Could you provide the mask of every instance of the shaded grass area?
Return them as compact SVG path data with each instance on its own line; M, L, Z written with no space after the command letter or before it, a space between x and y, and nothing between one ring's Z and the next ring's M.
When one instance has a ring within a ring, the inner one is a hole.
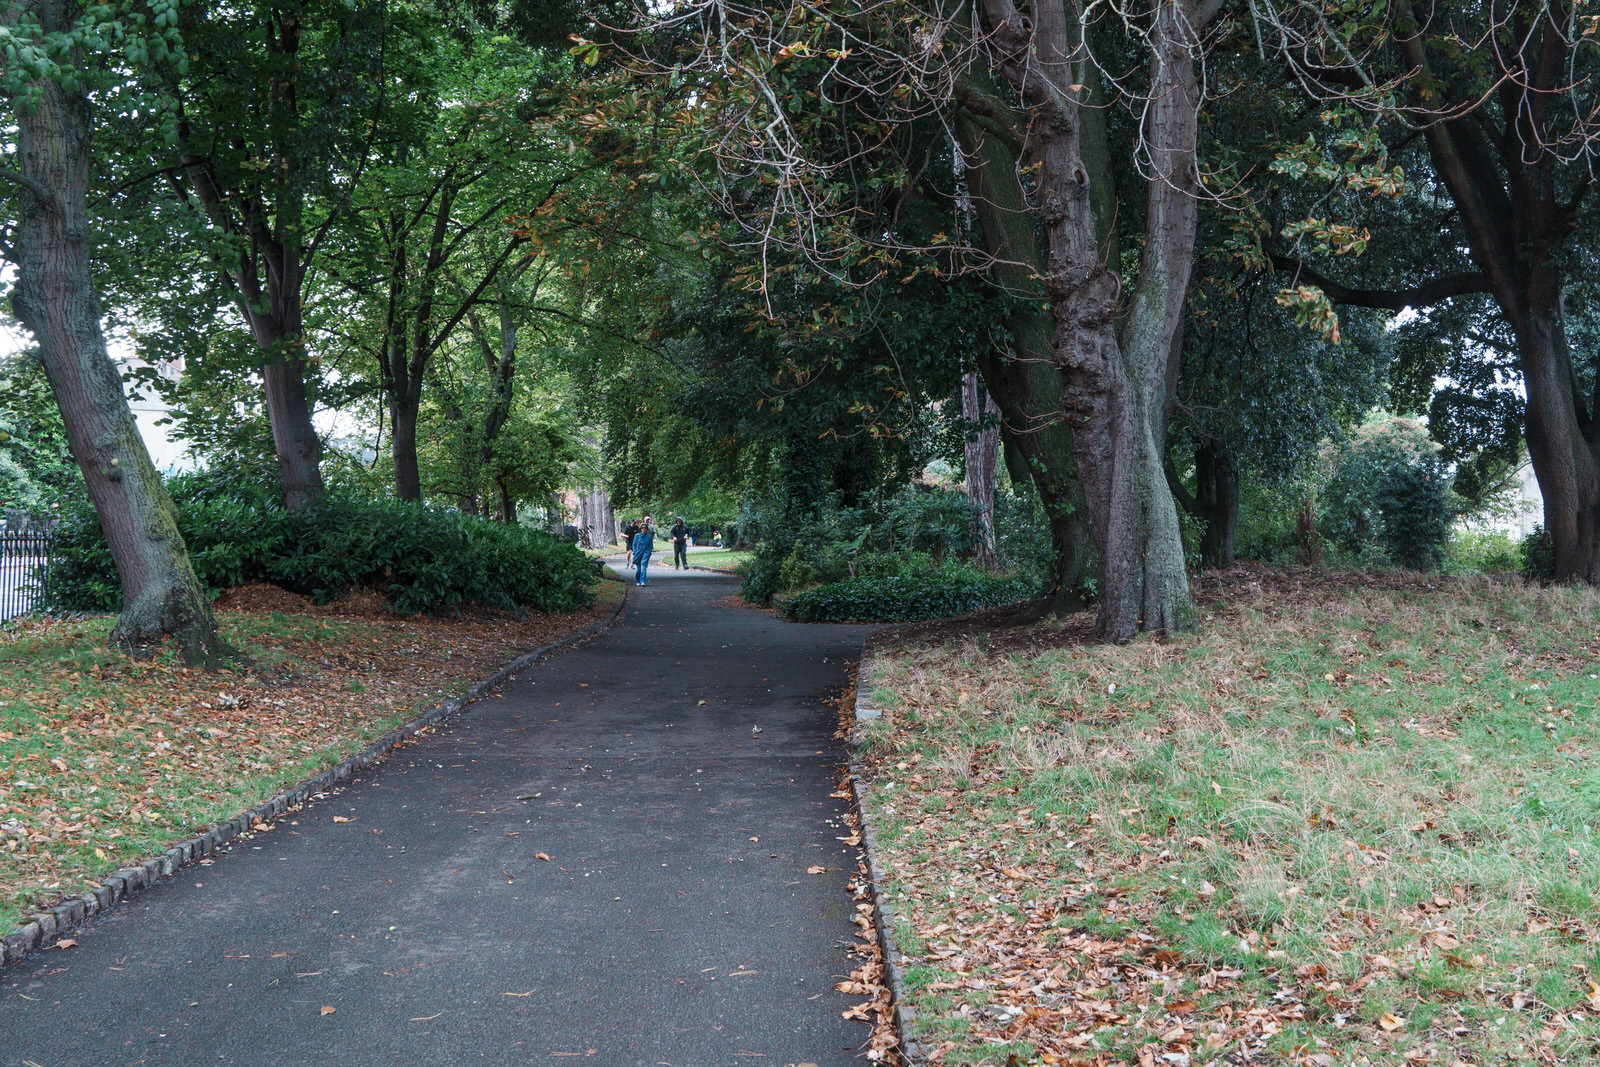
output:
M111 616L72 620L28 619L0 630L0 937L31 911L98 886L95 880L206 829L349 756L370 741L531 649L586 629L609 615L623 595L620 582L602 582L593 609L561 615L485 613L474 619L399 617L369 610L360 618L272 611L219 611L222 636L250 656L251 666L209 673L182 667L174 650L141 663L104 647Z
M1466 1064L1600 1061L1600 714L1600 596L1592 589L1546 589L1490 580L1392 580L1378 589L1358 575L1347 588L1297 596L1252 581L1206 607L1203 630L1169 642L1142 640L1122 648L1082 645L1083 620L1039 624L1000 647L982 638L931 639L880 651L863 684L888 714L869 737L869 806L911 966L908 995L916 1032L937 1064L1125 1063Z
M688 562L693 566L733 573L743 573L755 552L743 550L714 549L709 551L699 552L691 551L688 555ZM670 566L671 558L671 549L669 543L665 558Z

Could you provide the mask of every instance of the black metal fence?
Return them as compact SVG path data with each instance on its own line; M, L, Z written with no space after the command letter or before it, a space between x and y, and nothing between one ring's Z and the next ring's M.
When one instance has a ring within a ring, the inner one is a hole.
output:
M38 597L36 571L49 561L52 539L51 531L42 529L10 530L0 529L0 621L26 613L33 608Z

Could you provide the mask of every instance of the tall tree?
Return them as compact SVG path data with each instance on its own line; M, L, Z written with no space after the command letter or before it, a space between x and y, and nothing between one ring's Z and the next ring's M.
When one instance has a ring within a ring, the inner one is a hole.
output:
M105 47L105 20L87 20L82 5L68 0L14 0L4 6L3 25L9 37L5 87L16 129L15 169L3 175L17 186L17 215L6 255L18 272L11 296L18 318L34 334L67 434L117 567L124 605L110 640L137 655L149 655L168 634L177 638L186 663L214 663L230 653L218 636L209 601L190 564L172 504L150 460L124 396L121 379L109 357L101 324L101 309L91 276L88 198L92 133L89 48ZM141 50L182 52L183 42L171 31L139 38ZM171 27L175 5L156 3L157 27Z
M126 134L139 153L145 175L164 176L171 192L190 211L189 236L205 254L205 268L247 325L259 351L259 368L285 505L295 511L322 496L321 442L312 419L318 357L310 350L304 314L310 275L361 182L383 121L391 72L385 60L395 37L414 31L412 8L370 0L261 0L239 5L182 5L180 25L192 56L163 66L157 84L173 122L163 131L136 124ZM169 265L182 259L165 250L155 261Z
M1352 104L1389 120L1400 139L1420 139L1430 180L1418 193L1445 201L1436 274L1423 277L1418 269L1388 285L1364 285L1299 247L1280 247L1274 260L1281 270L1334 303L1396 310L1488 295L1505 325L1526 394L1523 416L1527 446L1544 500L1545 525L1555 549L1555 578L1600 583L1600 397L1594 386L1594 353L1575 353L1565 326L1562 300L1570 282L1575 243L1595 225L1592 189L1600 138L1600 42L1583 4L1559 0L1498 0L1456 6L1421 0L1392 0L1330 19L1318 4L1285 8L1282 57L1305 89L1320 98Z
M896 219L932 159L928 148L896 140L912 128L954 128L978 183L993 191L974 196L980 212L979 247L953 250L949 268L1009 261L1024 271L1019 296L1038 290L1051 318L1045 364L1055 375L1047 412L1016 403L1018 414L1037 420L1063 415L1100 562L1097 636L1112 641L1189 626L1193 619L1176 510L1163 473L1165 392L1192 261L1200 187L1197 159L1201 97L1199 71L1222 0L1162 2L1111 14L1066 0L1038 0L1021 10L1009 0L980 0L948 12L888 5L775 5L730 11L721 3L687 4L657 22L663 32L693 26L694 58L676 57L675 78L687 70L714 71L724 87L703 86L705 106L685 110L685 122L738 127L737 136L712 135L706 155L720 164L712 188L741 225L738 238L771 262L773 248L787 246L829 270L852 259L882 266L877 282L914 248L883 221ZM1137 105L1130 159L1112 161L1096 86L1114 55L1117 68L1140 71L1111 88ZM1141 248L1135 270L1115 253L1118 219L1116 169L1138 171L1143 223L1129 229ZM1031 373L986 374L986 383L1004 413L1019 384L1035 395ZM877 210L861 225L861 191ZM743 178L753 173L766 187L753 192ZM1028 225L1038 236L1001 237ZM1021 201L1012 226L1002 212ZM979 139L994 146L988 168Z

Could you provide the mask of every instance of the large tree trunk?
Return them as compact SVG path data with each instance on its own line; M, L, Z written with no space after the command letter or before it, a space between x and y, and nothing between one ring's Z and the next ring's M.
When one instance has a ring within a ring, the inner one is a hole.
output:
M312 420L312 409L306 386L306 362L299 358L287 358L266 362L262 368L266 406L273 435L284 505L289 511L298 511L321 498L325 492L320 470L321 442Z
M393 461L396 495L399 500L407 502L421 502L422 496L417 448L417 425L420 402L411 389L390 394L391 423L391 446Z
M1072 436L1061 408L1062 379L1052 360L1050 317L1038 308L1042 294L1037 279L1040 257L1034 221L1027 209L1016 179L1017 157L1002 127L963 107L955 117L974 213L986 247L996 256L993 280L1017 296L1003 324L1013 346L1006 352L987 345L976 353L976 364L988 392L1000 410L1008 471L1016 484L1033 483L1047 517L1052 545L1052 560L1045 593L1046 609L1059 614L1079 610L1085 605L1084 594L1095 569L1094 547L1073 452ZM987 97L987 86L976 84L975 93Z
M1176 509L1166 482L1162 449L1167 371L1174 332L1179 329L1193 253L1199 192L1195 167L1198 95L1192 51L1204 26L1189 2L1164 3L1155 9L1146 39L1151 83L1141 132L1150 175L1139 286L1119 335L1122 284L1113 264L1106 263L1091 193L1092 183L1112 180L1102 167L1094 174L1086 157L1081 109L1069 83L1074 76L1074 33L1063 4L1038 4L1032 25L1006 0L986 0L999 69L1033 110L1027 156L1038 168L1037 214L1045 227L1050 257L1045 286L1056 322L1054 357L1066 380L1062 402L1071 419L1074 445L1102 567L1095 636L1103 640L1125 642L1141 630L1163 632L1191 627L1193 618Z
M71 451L78 463L116 565L123 592L123 609L111 633L111 642L138 656L150 655L166 635L177 637L185 663L209 665L227 659L231 651L218 637L210 605L188 559L174 509L139 434L105 345L98 298L92 288L88 244L87 190L91 133L88 99L81 93L68 93L53 81L34 83L39 95L33 106L18 107L16 132L21 184L14 242L17 276L13 299L17 316L34 335L63 420ZM80 8L63 0L31 0L25 6L47 33L68 30ZM5 20L14 23L16 7Z
M973 559L978 566L991 570L998 569L1000 560L997 553L994 508L998 460L999 424L997 420L999 409L985 388L981 378L975 371L963 374L962 391L963 421L967 424L964 443L965 490L973 511L972 523Z
M1544 504L1544 526L1554 547L1554 580L1600 584L1600 458L1597 453L1592 415L1588 433L1581 418L1570 349L1561 321L1555 292L1513 317L1527 396L1525 436Z

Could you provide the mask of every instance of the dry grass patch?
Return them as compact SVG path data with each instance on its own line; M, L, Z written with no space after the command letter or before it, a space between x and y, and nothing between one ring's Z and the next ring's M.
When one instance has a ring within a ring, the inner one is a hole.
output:
M209 673L183 668L172 653L139 663L104 647L111 619L29 620L0 629L0 937L31 910L82 894L104 876L227 819L357 751L369 741L533 648L583 630L609 615L622 595L621 583L603 582L594 608L569 615L513 617L495 610L454 618L398 617L367 597L320 609L272 587L250 587L222 599L218 616L222 635L254 660L246 669Z
M1356 576L1337 588L1325 578L1256 572L1203 603L1204 629L1171 642L1140 641L1122 648L1079 644L1080 622L884 647L866 684L888 714L870 739L870 802L913 967L909 981L921 1039L939 1063L1368 1064L1600 1061L1600 735L1600 597L1591 589L1536 589L1506 582Z

